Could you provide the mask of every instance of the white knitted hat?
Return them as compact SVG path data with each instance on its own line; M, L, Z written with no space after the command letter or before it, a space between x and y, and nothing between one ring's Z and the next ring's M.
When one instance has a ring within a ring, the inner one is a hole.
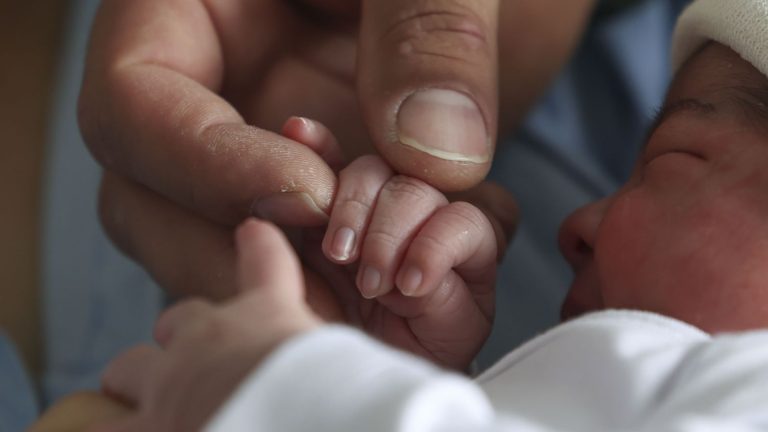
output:
M672 44L672 59L674 70L678 70L684 62L708 41L713 40L729 47L738 53L764 74L768 76L768 0L695 0L683 13L679 19Z

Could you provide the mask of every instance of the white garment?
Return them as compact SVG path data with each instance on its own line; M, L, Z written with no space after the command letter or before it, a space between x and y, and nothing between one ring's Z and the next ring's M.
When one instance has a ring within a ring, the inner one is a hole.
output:
M672 54L675 71L693 54L707 42L713 40L729 47L738 53L764 74L768 75L768 0L697 0L683 12L678 22L674 38Z
M328 326L287 342L248 378L208 426L208 432L277 431L343 432L348 431L386 432L597 431L689 432L698 431L745 431L768 430L768 330L713 337L681 322L650 313L627 311L604 311L562 324L512 352L474 381L439 369L426 362L383 345L348 327Z

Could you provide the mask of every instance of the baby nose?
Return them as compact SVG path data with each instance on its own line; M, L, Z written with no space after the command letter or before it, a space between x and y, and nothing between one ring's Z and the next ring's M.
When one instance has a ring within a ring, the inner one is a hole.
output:
M578 270L584 266L592 257L597 231L609 202L608 198L593 202L578 209L566 218L561 225L558 238L560 251L565 258L574 270Z

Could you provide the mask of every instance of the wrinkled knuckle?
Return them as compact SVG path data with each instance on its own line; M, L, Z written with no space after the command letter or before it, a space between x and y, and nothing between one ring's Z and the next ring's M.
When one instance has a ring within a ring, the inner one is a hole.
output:
M439 193L425 182L415 178L407 176L399 175L391 178L383 188L383 192L387 193L394 201L411 201L418 202L432 198Z
M488 217L478 208L471 204L466 202L456 202L451 206L451 210L454 216L465 226L472 229L477 232L481 232L485 228L489 227Z
M366 155L354 161L347 167L340 171L339 176L340 188L344 193L354 195L366 201L373 200L381 188L392 175L391 171L379 156L370 155Z
M411 248L419 251L420 255L434 259L444 257L447 250L451 250L451 245L442 238L436 236L428 233L423 233L414 239L414 242Z
M340 206L344 211L363 212L367 212L371 211L374 203L383 185L381 180L370 176L360 175L358 171L352 171L344 172L342 171L339 176L341 187L335 206Z
M366 235L365 242L367 247L371 248L370 250L382 251L395 250L400 246L402 239L389 232L381 230L371 230Z
M373 206L372 199L364 190L355 189L350 191L340 198L338 205L339 205L341 210L346 213L363 214L367 214L371 211Z
M438 2L416 1L410 9L399 16L396 22L391 25L384 35L385 40L397 47L399 54L406 56L434 56L463 61L469 61L479 53L489 54L492 45L487 31L488 25L481 17L467 7L451 2Z

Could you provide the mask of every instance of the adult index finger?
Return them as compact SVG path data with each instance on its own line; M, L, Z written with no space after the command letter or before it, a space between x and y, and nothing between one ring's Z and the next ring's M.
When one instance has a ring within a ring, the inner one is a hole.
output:
M475 185L485 177L490 166L494 148L497 118L497 42L498 0L364 0L358 62L358 90L366 121L375 144L380 152L397 171L422 180L444 191L463 190Z
M80 125L89 148L102 165L182 205L217 221L233 225L254 212L280 223L299 225L317 225L325 222L335 184L334 172L310 149L276 134L247 125L237 111L217 94L222 85L226 60L217 30L223 18L212 14L202 1L170 0L108 0L103 3L95 21L79 108Z

